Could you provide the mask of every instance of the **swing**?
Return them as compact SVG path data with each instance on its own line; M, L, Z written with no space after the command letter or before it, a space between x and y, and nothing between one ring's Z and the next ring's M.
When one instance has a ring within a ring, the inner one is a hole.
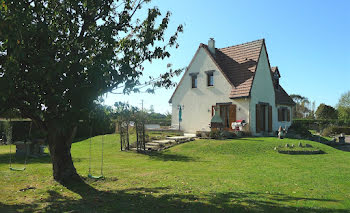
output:
M26 140L24 141L25 151L25 158L24 167L22 168L16 168L12 167L12 148L11 150L12 144L12 125L11 120L10 118L10 123L8 132L8 136L10 136L11 137L7 137L9 142L10 142L10 154L9 169L12 171L22 171L26 170L27 160L27 154L28 156L27 150L28 152L27 147ZM32 123L30 125L29 134L29 138L31 134Z
M92 179L96 179L96 180L104 178L103 173L103 147L104 141L104 137L102 134L101 145L102 152L101 159L101 174L99 176L95 176L91 174L91 160L92 156L91 158L92 144L92 128L91 126L90 136L90 140L89 157L89 169L88 178Z

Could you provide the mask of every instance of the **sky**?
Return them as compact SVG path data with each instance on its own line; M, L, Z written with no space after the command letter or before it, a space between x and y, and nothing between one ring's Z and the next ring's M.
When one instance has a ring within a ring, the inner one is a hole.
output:
M350 0L306 0L295 1L288 0L282 1L262 0L178 0L174 1L166 0L154 0L151 4L157 6L162 12L171 11L172 15L166 37L170 36L176 29L179 24L184 24L184 31L178 38L179 48L170 50L171 57L167 59L145 63L145 76L152 75L157 76L166 70L166 64L171 63L175 69L188 66L200 43L207 43L210 38L214 38L216 47L221 48L264 38L271 66L278 66L281 74L280 83L289 94L299 94L316 103L316 108L321 102L335 107L342 94L350 90ZM120 95L108 94L104 97L106 105L112 105L118 101L126 102L140 108L143 99L144 108L148 109L153 105L155 111L163 113L171 112L171 107L168 102L175 88L170 89L157 89L154 94L140 94ZM173 79L178 83L182 75Z

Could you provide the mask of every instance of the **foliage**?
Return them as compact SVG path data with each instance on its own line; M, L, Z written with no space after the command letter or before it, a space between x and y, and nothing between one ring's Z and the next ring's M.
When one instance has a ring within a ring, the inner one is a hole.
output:
M315 114L317 119L337 119L338 116L337 113L336 109L331 106L327 105L326 105L322 103L318 107Z
M115 132L115 124L112 120L112 108L95 102L93 110L90 113L87 119L83 120L82 121L78 123L78 127L75 140L80 140L86 138L104 134L110 134Z
M222 139L223 137L223 133L222 135L223 131L216 129L215 130L211 130L209 134L209 137L213 139Z
M234 132L230 131L223 131L223 132L222 134L223 138L229 139L233 139L237 137L237 136Z
M350 91L343 93L338 102L337 107L339 114L339 119L350 120Z
M0 11L0 111L13 109L19 111L21 116L32 119L39 127L48 133L50 152L57 155L53 159L55 179L70 180L69 175L76 176L75 169L69 151L71 142L74 137L79 120L86 120L94 107L94 103L102 94L118 89L122 89L123 93L140 92L138 85L146 85L151 87L146 91L153 92L154 88L161 87L169 88L176 85L170 80L174 75L179 75L182 69L174 70L170 66L157 77L149 76L150 81L142 83L140 79L144 72L143 62L149 62L170 57L170 49L178 46L177 40L179 33L184 30L181 24L167 40L165 32L168 27L171 13L167 12L163 17L158 7L149 7L145 16L141 16L138 12L151 1L141 0L120 1L106 0L50 1L46 0L30 1L21 1L7 0L1 2ZM64 172L58 168L66 168ZM63 179L62 175L68 176Z
M290 96L296 104L296 105L293 109L293 118L314 118L314 111L315 111L314 107L315 103L310 103L309 99L306 97L296 94L291 94ZM309 105L311 104L312 106Z
M291 126L288 129L287 137L292 137L292 138L297 135L307 139L311 137L312 137L312 135L306 126L302 124L297 122L293 122Z
M229 131L216 129L215 130L211 130L209 133L209 137L213 139L233 139L237 137L236 133L232 132L233 131Z
M320 119L316 120L312 119L296 119L292 121L294 122L292 123L297 123L301 125L304 125L306 128L315 130L319 131L330 125L343 126L350 126L350 120L331 119Z
M323 136L327 136L328 137L343 133L349 135L350 135L350 127L340 126L329 126L324 129L323 128L322 134Z
M167 150L150 155L141 154L134 152L118 152L115 147L119 145L119 135L104 135L104 158L106 179L101 181L87 180L87 184L68 186L62 186L49 179L50 157L31 158L26 171L22 172L11 172L8 168L9 146L0 146L0 168L2 180L6 180L6 184L0 184L0 197L3 198L0 205L0 212L118 212L122 210L126 212L267 212L285 212L346 213L350 208L349 182L350 168L350 157L349 152L344 152L322 144L311 141L287 139L280 140L270 137L243 138L231 140L198 140L173 147ZM326 155L286 155L278 154L273 148L288 143L298 145L299 141L304 144L308 143L325 151ZM72 154L77 170L86 177L89 165L87 158L89 147L89 139L72 144ZM101 153L97 151L92 153L92 172L97 173L101 163ZM102 136L92 138L93 149L100 149Z

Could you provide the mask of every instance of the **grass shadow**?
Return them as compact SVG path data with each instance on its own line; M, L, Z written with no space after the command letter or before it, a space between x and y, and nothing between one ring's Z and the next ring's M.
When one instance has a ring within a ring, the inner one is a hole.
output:
M317 213L336 212L344 213L350 211L341 209L321 208L293 207L285 205L285 202L292 201L290 202L305 200L305 201L328 202L340 202L336 200L302 197L295 197L282 194L271 194L252 192L238 192L218 193L202 194L201 197L191 194L186 194L166 193L169 188L165 187L146 188L144 187L119 190L99 191L85 182L75 184L65 185L67 189L79 195L81 199L74 199L56 191L52 190L47 191L48 197L25 204L17 204L13 205L5 204L0 202L0 212L30 211L51 212L147 212L241 212L313 212Z
M244 137L242 138L236 138L233 140L244 140L251 141L262 142L265 140L258 140L253 138L258 138L256 137Z
M188 162L192 162L197 161L195 158L184 155L176 154L172 154L165 151L158 152L154 151L150 152L137 152L140 154L146 155L150 157L150 158L154 160L165 161L175 161Z
M0 165L3 164L9 164L10 156L13 163L24 163L25 159L25 157L17 157L16 158L15 153L9 154L11 153L6 153L4 154L0 154ZM27 159L27 164L51 164L51 158L49 154L46 154L38 157L34 157L28 156ZM74 157L74 162L80 162L83 161L79 158Z

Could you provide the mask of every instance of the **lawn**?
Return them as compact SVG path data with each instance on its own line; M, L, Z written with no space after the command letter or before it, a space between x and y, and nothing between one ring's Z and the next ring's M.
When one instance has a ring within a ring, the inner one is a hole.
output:
M55 212L100 212L104 211L117 212L213 212L217 211L242 212L350 212L350 152L344 152L325 145L309 141L287 139L279 140L270 137L256 138L247 138L228 140L198 140L179 145L162 152L150 155L119 151L119 138L115 135L105 135L104 140L104 174L106 178L98 181L86 179L86 184L63 186L52 180L50 158L46 157L39 159L30 159L27 170L20 172L16 172L8 170L9 146L0 146L0 212L34 211ZM273 147L287 143L297 145L299 141L304 144L308 143L323 150L327 154L311 155L297 155L279 154ZM89 164L89 144L86 140L73 144L72 153L76 167L79 173L86 178ZM101 159L101 142L102 136L93 137L93 146L94 152L92 158L93 174L98 176Z

